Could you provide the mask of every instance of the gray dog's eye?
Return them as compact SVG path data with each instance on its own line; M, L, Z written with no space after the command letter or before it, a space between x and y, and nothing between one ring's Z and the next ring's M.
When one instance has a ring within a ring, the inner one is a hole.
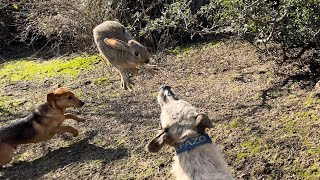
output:
M138 52L134 52L134 54L135 56L139 56L139 53Z

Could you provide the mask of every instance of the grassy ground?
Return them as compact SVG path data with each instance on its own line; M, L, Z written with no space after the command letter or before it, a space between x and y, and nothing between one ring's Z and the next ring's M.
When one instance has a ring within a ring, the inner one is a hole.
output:
M160 110L156 100L157 91L162 84L171 85L181 98L185 99L210 116L216 126L208 133L219 146L228 162L232 174L239 179L316 179L320 178L319 104L319 100L312 96L314 81L310 81L310 76L294 66L278 67L275 63L258 61L258 55L249 44L238 42L216 42L184 48L177 48L171 51L171 55L163 56L159 61L162 71L154 76L144 73L134 78L136 84L133 92L120 90L120 78L115 69L106 63L98 56L84 56L65 60L54 60L42 62L29 60L21 61L12 61L0 66L0 125L4 125L29 114L36 105L44 101L47 92L61 85L71 88L75 94L87 103L82 109L70 109L70 111L86 118L86 122L81 124L69 120L65 123L79 128L80 135L74 139L70 134L58 136L47 142L21 146L16 150L13 162L0 172L0 179L139 179L171 179L170 166L174 152L172 148L166 148L158 154L151 154L144 151L144 146L157 132Z

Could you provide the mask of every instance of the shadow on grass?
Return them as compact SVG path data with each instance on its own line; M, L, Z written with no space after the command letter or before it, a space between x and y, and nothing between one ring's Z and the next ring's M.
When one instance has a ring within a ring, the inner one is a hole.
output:
M88 137L84 139L67 147L61 148L50 152L44 156L31 162L23 161L18 162L13 164L13 166L2 169L2 176L0 179L36 179L42 176L47 173L58 169L70 164L78 163L82 163L89 160L102 160L103 164L107 164L112 161L126 157L128 153L126 148L122 148L112 149L108 148L106 149L95 145L88 142L92 137Z
M300 73L288 76L281 81L276 83L271 87L267 89L261 91L261 102L253 107L250 111L244 114L246 116L251 116L263 109L271 109L272 107L268 103L269 99L274 99L284 95L290 93L290 86L294 83L299 83L300 88L303 89L307 89L311 90L319 79L320 79L320 75L318 74L311 73L307 72L302 72L304 73ZM248 108L248 106L241 106L240 109L243 108ZM276 94L278 95L273 95Z
M102 98L96 101L95 104L96 106L101 107L93 114L96 116L102 116L107 119L111 117L115 117L121 123L131 123L140 125L144 123L154 119L158 120L160 109L155 99L155 98L151 99L147 97L138 97L141 99L138 101L133 99L132 95L122 95L124 96L113 98ZM89 116L93 113L89 111L87 112L82 112L82 114ZM108 106L100 106L104 104L108 104Z
M320 74L318 74L307 72L302 72L295 74L291 75L283 74L278 75L283 77L281 80L275 83L270 87L260 91L259 102L253 105L246 105L241 103L234 107L229 107L233 111L240 111L240 114L230 113L231 114L226 114L222 117L214 120L217 122L222 121L229 121L234 118L241 117L247 117L254 116L258 113L264 110L271 110L273 108L269 101L275 99L292 94L291 86L296 83L301 89L305 89L311 91L316 83L320 80ZM240 82L247 83L244 79L240 77L237 81L242 81Z

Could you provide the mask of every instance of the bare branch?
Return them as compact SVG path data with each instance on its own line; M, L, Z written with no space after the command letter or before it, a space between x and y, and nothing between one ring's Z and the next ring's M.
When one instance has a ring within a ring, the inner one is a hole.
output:
M71 3L66 2L62 3L58 2L52 2L48 5L51 6L56 6L62 9L67 10L72 10L76 12L84 18L88 20L93 26L99 24L99 22L98 22L94 19L90 18L90 17L85 11L81 11L80 9L76 7Z
M156 6L164 2L162 1L164 0L158 0L158 1L149 6L148 8L138 15L138 16L132 24L132 26L133 26L139 21L141 17L151 10Z

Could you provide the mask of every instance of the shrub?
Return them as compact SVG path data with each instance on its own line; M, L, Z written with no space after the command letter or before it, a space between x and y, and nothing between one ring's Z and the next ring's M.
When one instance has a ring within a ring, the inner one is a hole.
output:
M267 52L269 50L268 45L273 44L280 45L282 52L283 60L300 58L307 50L315 49L319 49L320 45L320 0L302 1L304 0L286 0L282 1L276 0L256 1L250 0L252 1L246 1L241 18L238 24L243 28L240 28L242 34L248 34L254 37L254 42L263 44Z
M4 1L3 0L0 4L0 48L6 46L6 44L7 44L14 39L14 33L16 33L13 25L14 19L13 12L16 11L17 6L13 3L11 3Z
M126 25L133 35L139 40L154 50L159 50L174 44L188 42L191 38L215 33L220 27L224 27L228 25L228 21L225 21L222 1L196 0L182 0L178 1L168 0L151 1L145 0L137 1L125 0L115 1L109 0L105 1L97 0L71 0L67 1L61 0L41 0L37 1L21 1L18 5L20 9L16 14L16 18L19 25L20 34L18 36L21 41L33 43L44 38L47 40L47 44L52 43L54 48L67 47L67 51L78 50L87 50L93 47L92 34L92 29L98 24L106 20L117 20Z
M70 52L96 49L93 43L92 30L96 25L106 20L117 20L125 25L134 36L138 40L153 50L161 50L168 47L187 43L191 41L198 40L205 36L215 35L221 33L226 33L244 38L256 44L264 52L277 57L284 57L284 59L296 59L301 57L306 51L319 49L320 0L311 0L307 1L299 0L264 0L260 1L254 0L245 1L241 0L160 0L155 1L143 0L136 1L130 0L66 0L22 0L15 4L16 10L14 14L19 33L17 38L30 44L40 41L45 41L47 45L51 45L56 51L61 49L66 52ZM282 54L277 54L278 50L282 50Z

